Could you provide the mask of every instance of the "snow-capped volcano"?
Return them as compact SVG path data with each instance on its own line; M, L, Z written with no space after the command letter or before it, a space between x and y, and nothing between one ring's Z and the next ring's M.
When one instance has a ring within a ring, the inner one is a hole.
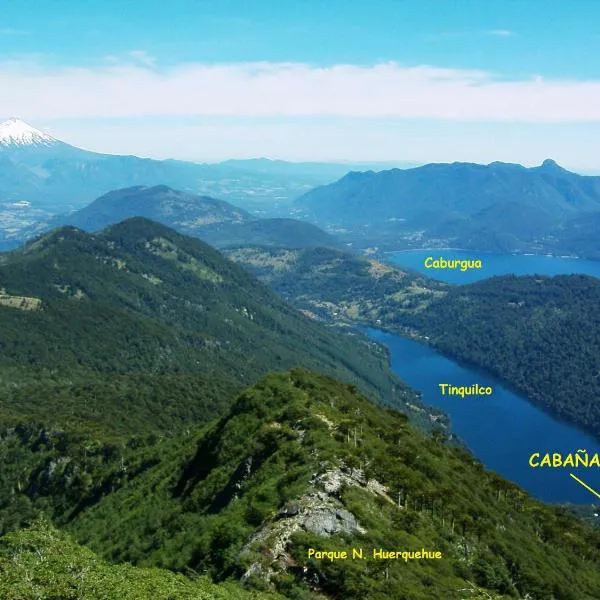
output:
M20 119L13 117L0 124L0 148L35 146L51 146L56 144L58 140L29 125Z

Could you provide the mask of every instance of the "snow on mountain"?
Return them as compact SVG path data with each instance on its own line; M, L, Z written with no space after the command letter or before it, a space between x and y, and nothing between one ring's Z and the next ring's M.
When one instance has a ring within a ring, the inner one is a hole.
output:
M20 119L13 117L0 124L0 148L35 146L50 146L56 144L58 140L29 125Z

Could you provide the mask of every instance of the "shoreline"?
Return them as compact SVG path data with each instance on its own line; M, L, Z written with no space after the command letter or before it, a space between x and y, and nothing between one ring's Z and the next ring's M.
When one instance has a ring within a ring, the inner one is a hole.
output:
M600 438L581 425L564 418L551 408L533 401L512 382L473 362L460 360L456 357L423 340L389 328L381 328L381 325L375 326L369 325L364 332L370 339L386 347L391 356L392 349L388 342L377 335L383 333L383 337L397 338L418 344L437 356L450 363L460 371L465 371L469 376L469 380L488 380L497 394L505 395L512 403L511 411L520 404L530 407L544 419L548 419L561 430L565 428L590 446L596 448L600 443ZM431 409L432 408L442 412L449 421L449 431L475 456L488 468L498 472L505 478L526 489L530 495L547 504L571 504L575 506L591 506L592 502L582 502L575 499L561 500L544 498L539 489L533 490L517 476L516 472L490 464L490 458L484 459L481 455L480 441L466 442L464 428L457 427L451 404L445 405L428 396L432 390L422 389L412 384L407 385L421 394L421 404ZM396 376L407 383L401 367L390 367ZM432 370L434 380L438 380L437 373ZM555 480L552 485L554 491L558 488ZM495 457L492 462L499 458Z
M442 248L415 248L396 250L389 250L381 252L385 255L405 253L420 252L450 251L475 253L499 256L508 256L523 257L528 256L549 258L565 260L585 260L596 263L600 261L593 259L575 255L558 255L546 253L525 253L515 252L501 253L489 251L473 250L450 247L444 247Z
M410 252L435 251L445 251L449 250L454 251L469 252L471 250L459 248L445 247L443 248L413 248L409 249L399 250L384 251L383 254L407 253ZM488 254L491 252L483 252Z

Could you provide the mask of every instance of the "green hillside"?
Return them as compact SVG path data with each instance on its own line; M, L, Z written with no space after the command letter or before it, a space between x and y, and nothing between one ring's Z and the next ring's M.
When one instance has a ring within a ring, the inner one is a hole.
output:
M282 248L243 247L226 250L228 257L241 265L300 309L327 322L350 324L362 323L376 325L378 321L383 323L400 316L422 310L434 299L444 295L447 285L381 262L370 257L357 255L333 249L321 248L291 249Z
M389 371L386 355L361 336L343 334L314 322L297 312L262 284L206 244L144 219L133 219L92 235L73 228L61 228L10 254L0 255L0 408L1 415L10 422L35 419L45 423L103 429L109 435L176 429L191 421L207 421L239 390L265 372L302 365L358 384L367 394L393 404L402 403L409 392Z
M65 481L65 462L37 477L56 493L46 497L47 506L56 508L54 517L78 540L111 561L130 561L143 568L157 567L210 575L215 581L238 580L255 589L276 590L288 598L400 599L525 598L540 600L591 600L600 596L600 534L560 509L548 507L528 497L521 489L488 471L466 451L445 445L442 432L427 436L410 426L402 414L373 405L349 386L301 369L268 376L239 396L228 413L207 429L179 439L163 440L135 451L146 461L146 469L133 469L127 458L119 468L123 482L114 490L82 504L74 511L57 504L60 482ZM373 549L402 552L433 551L443 554L436 560L381 560L373 556ZM329 560L309 557L309 550L348 552L363 548L364 559Z
M256 592L246 592L233 585L218 586L204 578L189 579L160 569L143 569L125 565L112 565L100 559L92 552L74 543L70 538L41 520L33 529L9 534L0 539L0 596L5 600L104 600L145 600L152 598L159 600L269 600L275 600L278 596Z

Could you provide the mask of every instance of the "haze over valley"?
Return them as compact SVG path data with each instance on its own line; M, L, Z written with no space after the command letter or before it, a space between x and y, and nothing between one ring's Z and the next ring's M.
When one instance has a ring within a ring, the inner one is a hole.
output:
M157 161L129 156L104 155L80 150L51 137L13 117L0 126L0 157L4 165L0 202L2 209L0 243L6 249L58 224L78 224L86 228L100 227L128 216L152 216L165 224L178 226L182 232L193 233L218 246L273 242L255 231L269 229L269 221L259 224L257 219L290 218L318 226L339 239L335 242L321 233L321 244L305 225L306 242L291 234L292 245L330 245L337 243L364 249L371 247L384 251L421 248L452 247L484 252L553 254L600 258L600 249L595 233L600 214L600 176L581 175L567 171L550 159L533 168L497 162L485 165L463 163L431 164L420 167L374 171L347 171L352 165L320 163L290 163L260 159L205 165L179 161ZM196 203L199 215L176 215L183 207L171 207L163 214L150 207L153 191L147 191L134 202L132 192L116 192L117 188L152 188L157 194L166 192L165 185L188 195L186 212ZM246 227L253 221L254 234L243 231L214 233L208 225L234 223ZM223 208L229 201L232 217L224 217Z

